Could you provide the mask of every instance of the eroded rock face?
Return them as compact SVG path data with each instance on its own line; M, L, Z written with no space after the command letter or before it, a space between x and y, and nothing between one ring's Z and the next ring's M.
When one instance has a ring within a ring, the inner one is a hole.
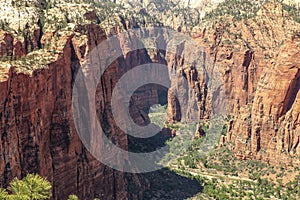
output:
M205 78L212 77L210 72L214 70L221 74L220 80L222 84L218 91L224 93L219 101L224 103L227 114L235 116L228 124L229 130L226 138L222 137L222 143L233 143L232 149L240 158L259 159L275 165L297 163L297 159L292 158L299 156L299 60L299 36L293 33L300 25L294 22L288 23L289 19L288 15L279 4L265 4L254 19L249 19L244 22L238 21L229 21L232 19L224 19L222 23L203 28L200 34L194 36L195 41L206 48L207 56L212 62L202 62L208 74L203 74L202 68L198 65L194 66L185 64L182 59L178 58L167 57L169 66L175 68L177 74L182 74L187 80L188 90L182 90L182 76L175 77L172 81L174 86L180 91L184 105L196 105L189 111L188 107L182 110L186 113L181 113L178 101L172 91L169 91L168 100L168 114L171 121L189 120L196 115L200 121L209 118L214 112L212 106L215 100L212 87L207 87ZM180 52L191 54L188 48L177 46Z
M299 68L299 42L299 38L293 38L288 41L281 48L274 62L269 64L269 66L265 68L257 87L254 97L253 104L248 111L242 113L249 113L248 116L239 117L229 133L229 139L234 141L236 150L240 155L247 151L252 152L259 158L274 164L292 164L292 156L299 155ZM257 155L256 154L261 151L265 152ZM244 126L244 129L239 128Z
M13 54L13 46L14 48L13 41L13 36L12 38L11 34L2 32L1 35L1 48L0 55L3 56L12 56Z
M8 78L0 83L1 92L0 101L0 122L1 142L0 147L1 155L0 168L1 174L0 181L2 186L6 186L15 177L22 177L28 173L37 173L51 181L53 188L53 199L66 199L69 194L77 194L80 199L92 199L98 197L104 199L138 199L142 197L143 190L147 187L147 181L138 179L135 175L126 175L103 165L92 156L85 148L79 138L75 129L71 107L72 99L72 87L76 74L80 69L81 61L89 51L106 38L105 32L95 25L88 25L84 27L79 27L77 31L84 30L87 35L87 43L83 44L72 35L66 37L66 42L59 57L45 68L33 71L31 75L20 73L13 68L9 70ZM108 111L107 104L110 100L112 89L122 73L131 67L126 65L126 60L115 62L110 66L97 90L96 102L100 120L110 126L110 139L114 140L120 147L127 149L127 136L114 125L112 116ZM6 45L4 49L7 55L14 49L19 49L18 45L13 46L13 38L6 36ZM129 192L128 184L136 185L140 191ZM146 57L144 52L137 52L141 58ZM158 100L155 95L153 101ZM137 119L139 113L134 115ZM127 183L128 179L132 182Z

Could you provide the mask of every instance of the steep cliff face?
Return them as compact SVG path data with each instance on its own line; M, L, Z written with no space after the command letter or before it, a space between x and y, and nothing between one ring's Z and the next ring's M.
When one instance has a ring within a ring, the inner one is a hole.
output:
M185 43L181 43L175 47L178 56L171 53L166 54L166 59L171 72L175 74L171 77L171 87L168 93L168 105L167 110L169 122L190 121L196 121L200 119L208 119L212 111L212 102L211 89L209 92L208 86L210 83L208 82L212 75L209 71L213 66L209 56L201 46L193 47Z
M142 18L125 19L121 16L114 17L115 23L111 24L104 20L103 24L90 23L98 20L98 14L94 11L85 12L85 18L80 25L69 24L64 26L72 26L53 31L49 13L62 17L59 13L54 12L55 8L49 10L48 17L41 27L31 23L25 24L21 32L26 32L26 37L20 37L6 31L2 32L1 53L3 57L1 67L1 92L1 122L2 144L1 149L4 159L1 160L1 185L6 186L13 177L22 177L28 173L37 173L48 178L53 184L53 199L66 199L69 194L75 193L82 199L91 199L98 197L105 199L142 199L144 189L149 188L148 181L135 175L118 172L102 164L93 157L82 144L75 129L71 107L72 97L72 87L78 70L83 70L82 65L88 54L111 34L116 34L124 29L136 27ZM102 77L96 92L96 109L99 119L104 126L104 130L112 141L118 146L126 150L129 142L126 134L115 124L110 105L114 87L122 75L136 66L152 62L161 63L166 63L158 51L148 52L145 48L128 53L111 64ZM130 111L132 118L140 125L150 123L147 114L150 105L160 103L166 103L166 98L162 98L158 95L162 92L166 94L166 90L156 85L147 85L140 88L132 97ZM132 41L122 40L112 48L126 48L128 42L138 42L132 37ZM79 12L83 8L78 8L75 12ZM115 49L106 49L108 53Z
M246 156L255 155L256 158L275 164L292 164L292 161L298 163L297 159L291 159L295 156L299 155L299 105L299 96L298 92L299 88L299 37L286 42L281 48L277 56L274 60L275 62L271 63L265 68L259 81L257 87L254 97L253 104L248 105L248 109L244 109L241 113L243 116L237 117L228 136L229 140L234 142L235 145L234 150L240 155L246 154Z
M185 63L179 58L167 58L170 67L176 66L176 74L182 74L188 81L188 91L179 91L183 95L178 100L186 100L185 105L194 105L194 107L185 108L183 113L174 94L169 91L168 106L168 114L171 121L189 120L196 116L201 120L209 118L214 112L213 107L214 98L212 93L215 88L206 85L208 79L212 77L212 71L217 71L222 75L218 77L222 86L219 91L226 95L217 96L226 109L226 113L235 117L229 123L228 137L221 139L233 144L231 149L242 158L253 158L276 164L287 164L292 162L297 163L297 159L292 158L299 156L299 128L298 121L299 111L298 106L299 74L298 70L299 60L299 41L297 31L300 25L291 18L289 13L278 3L263 4L261 9L257 10L255 15L241 20L234 17L221 17L220 22L207 23L197 34L193 34L194 40L206 48L207 59L202 60L207 73L203 74L203 68L198 64L194 66ZM174 87L179 88L184 83L179 77L172 80ZM193 54L184 45L178 48L182 53Z
M86 150L78 136L74 124L71 106L72 98L72 87L78 70L82 70L82 65L87 55L91 51L111 34L115 34L125 29L156 22L138 14L127 11L114 4L102 4L94 9L92 4L74 4L61 1L57 7L50 4L45 5L48 11L42 11L37 8L36 2L32 2L23 7L19 5L17 13L15 6L5 2L3 8L3 12L10 16L12 9L14 17L18 18L18 23L2 24L3 31L1 31L0 40L1 65L0 70L1 101L0 105L1 159L0 164L1 176L0 180L1 186L6 187L13 177L22 177L29 173L38 173L51 181L53 188L52 194L54 199L66 199L69 194L76 193L80 199L91 199L95 198L108 199L142 199L143 191L149 186L148 181L135 175L118 172L100 163ZM97 88L96 96L97 114L109 137L113 141L120 147L126 150L129 142L126 134L121 131L114 122L110 107L112 91L116 83L125 72L138 65L151 62L151 59L146 50L138 50L117 59L106 71ZM142 124L150 123L146 112L150 105L166 100L159 100L158 87L144 86L132 98L131 114L137 123ZM163 62L163 59L152 53L153 59L157 62ZM119 48L126 45L126 41L120 41ZM119 12L120 15L111 16L112 12ZM20 18L20 14L25 14L27 18ZM8 21L12 22L16 20L12 16ZM126 18L129 12L131 19ZM31 17L36 14L37 19Z
M91 199L95 197L99 197L109 199L127 199L128 193L124 174L112 170L103 165L93 158L83 146L77 135L74 125L71 109L71 100L72 84L77 71L80 66L80 57L75 53L80 49L73 37L69 36L66 40L61 55L44 69L36 70L30 75L18 73L12 67L9 72L8 77L5 81L1 81L1 108L0 112L1 130L1 158L0 168L2 173L1 178L1 185L5 186L15 176L21 177L28 173L38 173L48 178L53 184L53 199L66 199L68 195L75 192L81 199ZM88 48L104 39L103 32L99 30L95 31L90 27L89 43ZM126 147L126 138L122 137L117 137L121 144ZM104 88L110 88L110 82L107 82L108 85L100 85ZM92 35L100 32L103 35Z
M296 164L300 161L292 158L299 156L299 134L298 117L299 113L297 97L299 87L298 83L299 49L299 39L294 27L298 25L289 24L287 28L291 30L287 33L287 37L283 36L286 33L276 30L277 25L287 23L281 17L287 15L279 4L266 4L258 13L259 16L264 16L264 19L274 17L281 21L273 25L272 21L269 21L269 29L273 30L273 37L264 41L265 51L260 51L257 49L250 51L246 51L241 67L243 74L241 82L240 98L245 99L237 102L241 109L234 110L236 119L232 121L232 126L227 137L228 141L234 142L233 149L240 157L252 157L274 164ZM260 39L254 28L254 38ZM264 38L264 32L260 37ZM279 40L285 38L284 42Z

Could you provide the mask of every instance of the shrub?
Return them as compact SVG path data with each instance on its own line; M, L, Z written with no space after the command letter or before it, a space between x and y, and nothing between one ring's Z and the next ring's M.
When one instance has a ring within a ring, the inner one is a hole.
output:
M41 177L38 175L28 174L28 175L21 180L20 180L16 178L12 180L8 189L12 194L7 196L8 199L13 198L11 199L34 200L40 200L49 199L51 196L51 185L46 179Z
M69 195L68 200L78 200L78 197L76 195L72 194L73 195Z

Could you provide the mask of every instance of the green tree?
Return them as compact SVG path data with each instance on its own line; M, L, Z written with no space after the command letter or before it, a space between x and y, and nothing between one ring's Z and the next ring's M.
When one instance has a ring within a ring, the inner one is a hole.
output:
M8 198L8 194L6 190L2 188L0 188L0 199L2 200L3 199L7 199Z
M51 185L47 180L43 178L38 175L28 174L26 177L21 180L15 178L10 184L9 190L12 192L12 198L18 200L18 199L27 200L42 200L49 199L51 196Z
M78 197L75 195L73 194L68 196L68 200L78 200Z
M14 178L10 184L9 190L13 193L12 195L8 196L7 200L8 199L14 199L19 200L23 199L26 200L30 200L30 197L29 196L24 193L26 193L26 189L24 183L20 180L16 178Z

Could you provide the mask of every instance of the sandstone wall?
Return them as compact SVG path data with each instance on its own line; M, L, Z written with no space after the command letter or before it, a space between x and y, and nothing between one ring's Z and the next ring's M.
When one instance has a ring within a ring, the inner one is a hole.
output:
M0 82L0 126L1 140L0 149L1 153L0 166L1 175L0 180L1 186L5 187L15 177L21 178L28 173L37 173L51 181L53 188L53 199L66 199L69 194L77 194L80 199L92 199L96 197L103 199L138 199L142 197L142 192L147 186L147 181L139 179L133 175L118 172L98 162L85 148L79 138L75 129L71 107L72 87L76 74L81 68L81 62L85 55L98 44L106 38L105 32L95 25L88 25L83 27L79 27L77 31L83 31L87 36L87 43L83 44L72 35L66 37L64 42L62 51L55 61L49 64L46 68L34 70L31 74L20 73L16 68L11 67L7 78ZM112 89L118 79L131 65L127 67L125 58L113 63L107 72L98 88L96 101L99 118L110 127L110 137L121 147L127 150L127 136L114 126L113 120L107 105L110 101ZM18 43L13 46L13 38L9 35L5 35L5 42L0 46L4 55L10 55L11 51L20 52ZM128 190L128 184L133 185L140 189L133 192ZM139 52L137 54L145 54L145 52ZM48 37L50 33L43 36ZM147 57L143 55L138 57Z

